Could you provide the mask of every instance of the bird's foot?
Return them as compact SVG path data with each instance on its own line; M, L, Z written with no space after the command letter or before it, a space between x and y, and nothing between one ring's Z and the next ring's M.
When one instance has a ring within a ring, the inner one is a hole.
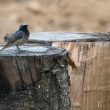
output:
M21 51L18 45L16 45L16 46L19 52L20 51Z

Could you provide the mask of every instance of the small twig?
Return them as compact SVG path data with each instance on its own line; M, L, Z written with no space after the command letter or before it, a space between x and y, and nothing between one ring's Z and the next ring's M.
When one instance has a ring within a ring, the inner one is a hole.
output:
M90 60L95 57L96 57L96 55L91 57L90 57L85 60L80 61L83 62Z

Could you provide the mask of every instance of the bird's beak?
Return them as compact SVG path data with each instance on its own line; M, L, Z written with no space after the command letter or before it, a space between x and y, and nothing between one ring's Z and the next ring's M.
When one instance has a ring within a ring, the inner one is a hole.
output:
M27 25L28 29L31 29L31 26L29 25Z

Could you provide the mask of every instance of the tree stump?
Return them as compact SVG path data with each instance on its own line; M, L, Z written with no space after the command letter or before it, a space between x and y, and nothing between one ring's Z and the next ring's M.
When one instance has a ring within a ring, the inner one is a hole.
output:
M70 110L69 89L69 82L67 66L67 51L64 49L56 48L45 46L46 47L36 46L20 46L21 50L20 52L15 48L17 47L11 47L4 50L0 52L0 110Z
M41 42L45 44L51 43L53 45L51 46L57 47L64 48L69 51L70 55L69 54L70 65L68 68L69 74L70 76L71 88L70 92L71 94L72 110L109 110L110 108L110 93L109 95L110 89L109 87L110 83L110 73L110 68L109 70L110 64L110 33L73 33L69 32L65 33L59 32L42 32L38 33L34 33L30 36L29 43Z
M80 65L80 61L82 56L82 43L81 44L80 46L78 42L83 42L83 44L86 42L99 42L110 41L110 32L106 33L80 33L64 32L40 32L36 33L32 33L28 41L28 43L34 43L38 45L44 45L42 46L46 45L56 47L64 48L70 52L69 59L68 63L73 67L71 68L79 67Z

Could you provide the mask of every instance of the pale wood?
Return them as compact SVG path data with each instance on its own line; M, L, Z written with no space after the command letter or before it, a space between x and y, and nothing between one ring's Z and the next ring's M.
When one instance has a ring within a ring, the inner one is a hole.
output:
M77 53L78 56L80 53L80 49L82 54L81 55L80 66L76 66L78 67L73 69L69 66L68 72L69 70L69 72L71 84L71 92L72 110L109 110L110 108L110 97L109 91L110 92L109 84L110 76L110 68L109 70L110 62L110 42L94 42L92 43L88 42L83 42L77 43L77 45L74 44L74 42L73 41L74 48L72 49L68 46L71 44L71 42L67 44L69 45L64 47L63 42L59 42L61 43L54 43L53 42L54 46L65 48L72 53L76 53L75 48L78 48L79 51ZM75 57L77 59L78 57L79 56ZM73 61L75 61L74 58ZM82 47L82 50L81 49Z
M109 78L110 74L110 67L109 69L110 63L109 52L110 50L110 43L108 42L105 43L101 42L100 43L88 44L89 48L89 51L87 52L87 56L93 55L94 49L96 52L96 56L92 59L87 61L86 64L86 68L84 81L83 92L83 101L84 103L82 104L83 108L82 110L88 109L90 110L94 110L92 109L96 110L98 109L101 110L109 110L110 108L110 97L109 99L110 95L109 93L110 91L110 87L109 89L110 81L109 83L110 77Z

